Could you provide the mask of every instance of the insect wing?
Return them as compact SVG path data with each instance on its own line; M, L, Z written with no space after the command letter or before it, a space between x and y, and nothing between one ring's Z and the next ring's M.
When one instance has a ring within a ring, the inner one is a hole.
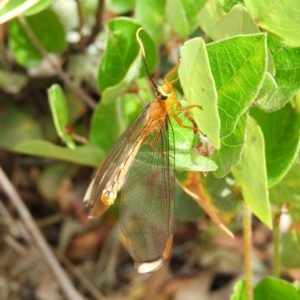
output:
M173 233L174 193L175 186L174 171L174 152L170 152L169 145L169 141L174 142L174 136L172 128L167 116L166 123L163 128L153 132L146 138L130 169L122 190L120 210L120 219L122 230L126 237L128 249L135 262L139 272L144 273L153 271L159 268L168 259L171 248ZM154 138L155 142L151 147L150 143Z
M105 210L107 206L102 203L101 198L102 193L108 181L112 178L113 174L116 170L122 163L128 152L131 148L133 144L138 138L143 130L147 122L148 117L148 113L151 103L144 108L144 109L137 118L122 135L110 151L102 163L97 172L95 177L91 183L85 195L84 200L86 202L87 206L91 208L90 217L95 218L100 216Z

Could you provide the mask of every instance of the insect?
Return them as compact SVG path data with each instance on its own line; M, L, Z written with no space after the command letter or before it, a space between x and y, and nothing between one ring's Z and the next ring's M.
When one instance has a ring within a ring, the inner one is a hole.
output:
M197 125L193 122L193 127L184 125L177 113L197 107L202 110L201 106L193 105L182 107L176 97L176 93L173 85L179 78L168 81L168 77L178 70L177 66L166 75L163 86L156 85L149 72L143 46L139 36L140 28L136 34L137 40L141 48L142 55L149 78L154 86L156 98L147 105L136 119L123 134L116 143L100 166L86 193L84 201L91 207L90 218L100 217L106 207L113 204L121 187L122 189L120 208L120 223L127 242L127 246L139 273L146 273L154 271L160 268L168 258L171 250L173 235L174 194L175 184L174 174L175 156L174 134L170 119L174 118L180 126L198 132Z

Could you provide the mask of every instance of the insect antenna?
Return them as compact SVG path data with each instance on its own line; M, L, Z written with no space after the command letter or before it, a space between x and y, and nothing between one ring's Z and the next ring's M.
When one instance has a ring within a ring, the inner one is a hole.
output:
M141 28L138 29L136 33L136 38L140 46L142 53L142 55L146 69L148 76L154 86L155 89L159 88L158 87L155 83L153 79L150 74L148 67L147 61L146 60L146 56L143 44L139 36L139 32L142 30L143 30L145 29L141 27Z

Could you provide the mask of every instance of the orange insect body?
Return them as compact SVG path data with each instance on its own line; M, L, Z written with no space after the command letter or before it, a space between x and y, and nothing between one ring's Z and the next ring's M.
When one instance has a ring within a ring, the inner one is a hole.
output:
M122 230L126 238L128 250L133 258L140 273L150 272L159 269L169 257L173 236L173 222L175 181L172 169L175 163L174 149L170 149L169 142L174 143L174 134L170 121L173 117L180 126L196 131L198 130L195 123L193 127L183 125L174 109L175 105L177 111L184 111L194 107L202 108L196 105L189 106L182 108L180 103L177 99L173 84L178 78L172 81L166 79L178 69L177 67L166 75L163 86L156 86L150 77L155 87L156 97L141 113L138 117L123 134L109 153L101 165L94 179L87 190L84 201L91 207L90 217L100 217L107 207L113 204L121 187L122 193L120 208L120 221ZM174 155L169 155L172 150Z

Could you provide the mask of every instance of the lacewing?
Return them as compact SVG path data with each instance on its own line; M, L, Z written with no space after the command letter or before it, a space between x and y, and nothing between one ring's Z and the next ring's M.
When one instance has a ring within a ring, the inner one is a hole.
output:
M154 271L160 268L168 258L170 254L173 236L174 195L175 183L174 175L175 159L175 147L174 134L170 119L174 118L179 125L197 132L197 124L193 122L193 127L184 125L177 114L195 107L201 108L201 106L193 105L182 107L176 97L176 93L173 85L179 78L168 82L168 77L178 70L177 66L164 77L164 84L160 86L155 84L149 72L143 46L139 36L140 28L136 35L141 48L145 66L151 81L154 86L156 98L147 105L136 119L123 134L116 143L100 166L86 193L84 200L91 209L90 218L100 217L107 207L113 204L121 187L122 189L120 208L120 223L127 242L127 246L139 273L146 273Z

